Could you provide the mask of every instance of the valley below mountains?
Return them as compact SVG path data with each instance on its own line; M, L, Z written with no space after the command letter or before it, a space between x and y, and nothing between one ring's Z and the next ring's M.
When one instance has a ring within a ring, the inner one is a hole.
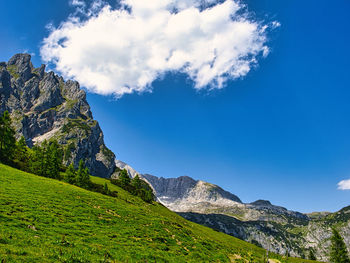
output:
M119 170L126 169L131 178L138 175L151 186L156 196L157 201L186 219L249 242L279 254L307 258L311 251L315 254L318 260L327 261L329 252L331 232L332 227L336 228L344 238L348 250L350 250L350 207L346 207L335 213L318 213L304 214L274 205L265 200L260 200L250 203L245 203L237 196L213 184L185 176L174 178L164 178L138 172L126 163L115 159L114 153L106 147L101 129L97 121L93 117L85 93L75 81L65 81L53 72L45 72L45 65L35 69L32 64L30 54L17 54L7 62L0 62L0 112L9 111L15 128L17 138L23 136L30 147L45 140L56 139L64 148L64 161L65 165L72 163L77 167L80 159L86 160L86 165L93 176L108 178L118 177Z

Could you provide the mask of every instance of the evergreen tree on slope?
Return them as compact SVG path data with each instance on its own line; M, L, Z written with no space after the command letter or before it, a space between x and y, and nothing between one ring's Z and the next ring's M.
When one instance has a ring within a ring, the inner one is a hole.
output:
M331 238L331 245L330 258L330 262L335 263L350 263L350 260L348 254L347 248L343 240L343 239L339 233L336 229L333 229L333 235Z
M0 115L0 161L5 163L9 163L13 161L14 154L16 147L16 143L15 132L11 125L12 125L10 115L8 111L5 111L1 117Z

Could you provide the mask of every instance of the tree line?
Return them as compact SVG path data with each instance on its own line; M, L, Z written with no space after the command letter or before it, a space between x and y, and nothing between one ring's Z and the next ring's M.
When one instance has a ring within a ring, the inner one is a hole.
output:
M342 237L339 232L335 229L333 228L332 230L333 234L331 238L331 243L330 258L330 262L335 263L350 263L350 261L347 248L345 243Z
M5 111L1 117L0 115L0 161L5 164L12 166L21 170L41 176L65 181L69 183L74 184L87 189L91 187L91 184L89 171L85 166L83 160L80 160L78 170L74 169L72 163L67 170L63 163L63 147L55 140L51 140L49 141L45 140L41 143L29 148L26 143L25 138L22 136L17 142L15 136L15 132L11 125L11 119L8 111Z
M41 144L37 144L30 148L27 145L23 135L17 142L15 136L15 131L13 128L9 112L5 111L0 117L0 162L30 173L54 179L61 180L80 187L107 195L116 197L118 192L109 190L107 183L102 185L91 182L89 169L85 165L83 160L79 161L77 170L72 163L67 167L62 163L65 155L63 147L56 140L52 139L48 141L44 140ZM110 179L111 183L117 185L126 190L133 195L137 196L146 202L151 203L155 198L152 190L147 183L140 179L138 175L132 180L128 175L125 169L120 172L118 179Z
M129 177L128 172L124 169L122 170L121 170L117 179L111 179L111 183L116 185L122 188L132 194L139 197L146 202L150 203L155 200L155 196L154 196L152 188L144 181L140 179L139 175L137 175L132 179Z

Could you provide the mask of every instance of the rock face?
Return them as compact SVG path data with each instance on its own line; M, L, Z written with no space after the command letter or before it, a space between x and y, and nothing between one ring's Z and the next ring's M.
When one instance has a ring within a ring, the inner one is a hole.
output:
M102 132L97 121L93 119L89 105L86 100L86 95L77 82L73 81L65 81L53 72L45 73L45 64L38 68L34 68L31 62L31 56L27 54L17 54L10 59L8 63L4 62L0 63L0 114L7 110L10 112L16 131L16 137L24 136L28 145L30 146L52 138L57 139L60 144L64 146L64 162L66 165L73 162L76 167L80 159L84 159L92 175L103 177L108 177L114 172L115 166L114 160L115 158L114 154L105 146Z
M115 160L115 163L116 167L120 169L121 170L126 169L128 173L131 178L133 178L138 174L137 171L136 171L130 166L122 161L118 160ZM113 177L117 177L118 175L118 173L116 172Z
M250 203L244 203L236 196L215 185L201 181L197 181L187 176L175 178L162 178L147 174L139 175L153 187L158 201L188 220L201 224L252 243L279 254L288 254L298 257L308 257L311 249L320 261L328 261L331 233L331 228L336 227L343 236L348 248L350 248L350 207L343 209L336 213L319 213L305 214L289 210L280 206L276 206L265 200L260 200ZM139 173L127 164L117 161L117 166L121 169L126 168L132 178Z
M205 207L209 205L218 206L223 206L239 204L241 201L238 197L224 190L218 186L201 181L197 181L187 176L183 176L178 178L171 178L167 179L163 178L159 178L148 174L144 174L141 176L150 183L155 190L158 200L170 209L177 212L191 211L195 207Z

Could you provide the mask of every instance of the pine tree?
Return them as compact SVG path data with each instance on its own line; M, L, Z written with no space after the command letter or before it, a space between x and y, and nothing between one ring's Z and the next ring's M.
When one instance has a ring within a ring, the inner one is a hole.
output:
M37 175L43 176L44 174L43 167L44 167L43 163L44 161L44 157L43 150L39 145L35 145L30 152L30 157L29 166L30 172L31 172Z
M0 118L0 161L7 163L11 163L13 159L15 150L16 148L16 143L15 132L13 128L12 129L12 124L9 112L7 111L6 110Z
M21 136L21 137L16 144L16 158L19 160L23 161L25 160L27 156L26 157L28 147L27 146L24 136Z
M81 187L88 188L90 185L90 178L89 169L85 167L83 160L80 160L78 169L76 173L76 184Z
M330 262L335 263L350 263L350 260L348 254L347 248L343 240L343 239L339 233L336 229L333 229L333 235L331 238L331 243L330 258Z
M88 188L89 188L91 183L90 178L90 172L88 168L86 167L85 167L82 176L83 174L82 178L81 183L82 181L83 187Z
M104 184L104 189L103 193L107 195L111 194L110 193L110 191L108 187L107 183Z
M76 170L74 168L73 164L71 163L68 167L66 171L64 179L67 183L74 184L76 183Z
M123 169L120 173L118 179L119 182L121 187L123 188L127 188L130 184L131 180L126 169Z
M49 177L48 171L49 163L49 157L48 159L49 151L49 146L47 140L44 140L41 145L40 147L41 149L41 160L39 160L40 166L40 173L39 175L47 177Z
M25 171L29 171L29 163L28 165L29 160L28 151L29 149L26 144L25 138L22 136L16 144L16 147L14 161L16 167L20 169Z
M47 155L47 176L51 178L60 179L60 170L62 163L62 155L60 147L57 141L55 140L50 143L50 144L48 148Z

